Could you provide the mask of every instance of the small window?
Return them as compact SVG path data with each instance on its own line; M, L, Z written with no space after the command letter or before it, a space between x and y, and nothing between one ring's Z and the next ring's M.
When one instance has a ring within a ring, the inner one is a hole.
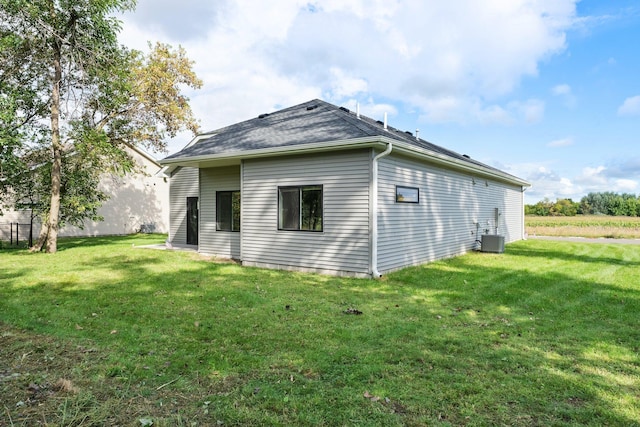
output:
M240 231L240 191L220 191L216 193L216 231Z
M323 190L322 186L306 186L302 187L278 187L278 229L283 230L306 231L323 231Z
M396 203L419 203L419 189L412 187L396 186Z

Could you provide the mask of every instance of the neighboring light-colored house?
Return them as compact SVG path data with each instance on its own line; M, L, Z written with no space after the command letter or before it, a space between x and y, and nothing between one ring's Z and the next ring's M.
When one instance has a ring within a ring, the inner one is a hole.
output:
M405 267L460 254L476 248L482 234L501 234L506 242L524 239L524 218L523 191L531 184L521 179L393 128L364 116L319 100L309 102L199 135L182 150L160 161L170 179L170 220L169 245L188 245L203 253L240 260L244 265L371 277Z
M141 169L141 173L132 173L121 177L109 174L103 176L100 183L100 190L109 195L109 199L103 203L97 213L104 217L104 221L85 221L83 228L71 226L62 227L59 232L59 236L89 236L122 235L129 234L141 231L150 232L167 233L169 229L169 185L167 177L156 175L161 167L151 155L135 147L127 146L127 150ZM0 223L4 224L13 223L30 224L30 210L23 211L5 211L3 216L0 216ZM37 239L41 224L35 219L33 226L33 238ZM28 227L20 226L20 239L25 240ZM3 229L3 238L8 240L7 231Z

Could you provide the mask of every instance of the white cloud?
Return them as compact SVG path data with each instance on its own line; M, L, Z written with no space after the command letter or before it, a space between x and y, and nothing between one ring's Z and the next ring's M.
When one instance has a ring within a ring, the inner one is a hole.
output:
M638 181L629 179L618 179L616 180L615 181L615 187L619 190L617 191L626 192L631 192L635 191L638 187Z
M505 166L501 169L521 177L532 183L532 187L525 192L526 204L532 204L546 198L553 200L560 198L569 198L578 202L582 197L591 192L596 192L635 193L640 187L640 170L626 178L616 178L612 170L605 166L585 167L577 173L568 170L558 171L553 166L555 162L549 161L537 163L522 163Z
M566 138L565 138L554 140L548 143L547 146L550 147L554 148L559 147L564 147L572 145L574 144L573 138L569 137L568 137Z
M556 172L552 170L551 165L552 162L531 162L529 163L520 163L493 165L507 172L519 177L523 178L532 183L532 188L526 191L530 194L534 192L539 192L541 188L541 183L547 181L559 181L560 179Z
M351 97L360 93L366 92L368 88L368 84L366 80L348 75L344 70L333 66L329 71L331 76L329 97L332 98L342 99L346 97Z
M596 167L586 167L582 169L582 173L576 178L578 182L584 185L596 186L607 185L608 180L605 174L603 172L607 169L603 166L598 166Z
M567 84L560 84L553 87L552 90L553 95L560 97L563 101L564 105L569 108L573 108L576 104L576 99L572 92L571 87Z
M364 102L358 99L350 99L344 102L343 101L344 106L354 112L359 108L360 114L379 120L383 120L385 112L390 117L397 116L398 112L396 107L390 104L384 103L376 103L371 97Z
M413 104L417 106L422 112L421 120L433 123L443 123L452 122L465 124L472 123L479 123L485 125L499 124L504 125L510 125L517 122L530 123L540 122L544 115L545 105L543 101L536 99L529 99L525 101L512 101L503 106L498 104L489 104L484 102L479 98L473 98L449 96L431 99L410 98Z
M218 24L218 18L231 3L227 0L220 0L207 2L195 0L181 0L181 7L176 7L176 0L155 0L151 1L138 1L136 11L130 18L143 29L154 34L156 38L169 38L180 42L184 42L193 38L206 38L206 32L202 32L202 28L210 28Z
M121 42L144 50L147 40L158 40L183 45L205 84L203 90L189 94L194 109L206 130L251 117L261 112L322 96L340 104L354 98L403 101L408 108L416 108L423 118L432 122L489 123L537 122L544 114L544 102L537 100L505 101L524 77L538 75L538 63L565 50L565 32L573 26L576 0L461 0L456 2L400 0L277 0L262 2L246 0L211 2L207 0L185 0L179 9L167 0L139 0L136 15L123 15L125 22Z
M183 43L189 57L195 61L194 68L197 74L204 82L203 88L197 91L188 92L195 115L200 119L203 131L211 130L264 113L322 96L322 88L299 76L280 73L263 49L265 45L281 42L286 36L291 23L298 13L299 3L283 0L268 3L245 1L230 2L218 10L218 25L202 26L200 35L191 37ZM146 40L153 40L163 35L148 30L132 19L126 22L120 39L128 45L140 49L146 49ZM177 139L169 143L169 151L173 152L185 145L184 140ZM209 3L192 0L184 5L190 7L197 3ZM152 0L140 0L137 7ZM163 41L177 44L175 40L165 38ZM171 14L174 7L166 13Z
M432 99L423 99L419 97L414 97L410 98L413 104L417 106L422 112L421 120L433 123L441 123L454 122L466 124L472 122L478 122L484 124L509 124L513 122L511 114L507 109L498 105L484 105L480 99L476 99L453 96L443 96Z
M525 203L532 204L544 199L555 200L559 198L567 198L580 199L581 188L572 181L572 179L562 175L550 167L550 161L543 163L530 163L516 164L507 169L511 173L517 176L523 177L531 183L532 187L526 190L525 195L526 200Z
M622 105L618 109L618 114L624 116L635 116L640 115L640 95L626 98Z
M615 159L611 161L607 168L607 172L610 177L619 178L624 178L635 177L640 178L640 157L636 156L627 156L620 159Z
M553 87L552 92L555 95L566 95L571 94L571 87L567 84L561 84Z
M583 168L581 174L575 178L575 182L579 184L584 194L591 192L605 192L609 191L618 193L623 192L630 192L638 188L639 179L625 178L615 178L615 172L604 166L599 166L595 167L589 167ZM640 177L637 173L635 177Z
M492 124L497 123L508 124L513 121L512 117L509 111L498 105L493 105L483 106L479 100L470 111L472 113L472 117L482 124Z
M510 103L510 107L516 114L516 116L521 118L527 123L535 123L541 121L543 117L544 113L545 105L543 101L536 99L530 99L524 102L518 102Z

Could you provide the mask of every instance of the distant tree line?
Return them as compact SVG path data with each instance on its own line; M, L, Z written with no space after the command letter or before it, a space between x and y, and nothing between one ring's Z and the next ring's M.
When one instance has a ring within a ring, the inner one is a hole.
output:
M640 196L625 193L619 194L612 192L603 192L599 193L590 193L582 198L579 203L569 199L558 199L554 202L547 198L532 205L525 205L525 215L551 216L574 216L579 214L588 215L635 216L640 216Z

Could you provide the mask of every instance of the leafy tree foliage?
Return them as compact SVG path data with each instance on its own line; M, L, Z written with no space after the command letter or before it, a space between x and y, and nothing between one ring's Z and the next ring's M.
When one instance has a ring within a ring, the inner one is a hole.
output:
M579 204L574 202L570 199L557 199L555 203L546 198L542 201L538 201L535 205L525 205L525 214L529 215L548 216L575 216L578 212L579 208Z
M136 5L134 0L0 0L0 126L1 194L15 206L27 204L43 219L42 232L34 249L45 247L48 252L56 252L58 228L66 223L81 225L85 218L98 219L97 210L106 195L100 192L97 185L102 173L129 173L135 165L126 152L126 145L140 145L155 150L165 150L166 139L186 129L196 133L198 128L187 99L181 92L184 87L199 88L202 83L192 71L192 63L181 48L175 49L163 44L149 45L150 53L146 54L120 46L116 40L121 24L112 14L132 9Z
M601 193L590 193L582 198L581 203L581 211L586 214L598 214L618 216L640 216L640 198L633 194L624 193L618 194L611 192L605 192Z
M621 216L640 216L640 196L625 193L619 194L612 192L604 192L600 193L590 193L582 198L579 203L574 202L570 199L558 199L553 203L547 198L532 205L525 205L525 214L529 215L548 216L573 216L577 214L583 214Z
M22 141L36 138L46 131L46 126L35 122L30 126L23 126L34 118L46 114L48 109L46 99L40 99L37 94L43 83L35 78L38 74L47 71L35 65L30 67L28 59L31 54L30 45L21 38L7 30L6 26L0 24L0 202L9 194L11 190L11 178L20 175L24 167ZM0 215L4 206L0 203ZM3 12L0 19L4 18Z

